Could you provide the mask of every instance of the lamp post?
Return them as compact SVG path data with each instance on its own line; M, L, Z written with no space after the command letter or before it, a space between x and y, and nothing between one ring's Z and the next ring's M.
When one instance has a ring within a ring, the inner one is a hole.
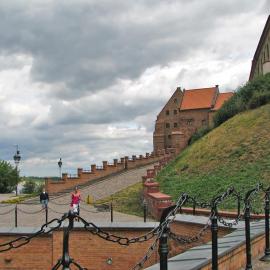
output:
M18 166L21 159L20 152L18 148L18 145L16 145L16 152L14 156L13 157L16 167L16 196L18 196L18 182L19 178L18 171Z
M61 156L58 162L58 166L59 168L60 180L62 177L62 169L61 171L62 165L62 161Z

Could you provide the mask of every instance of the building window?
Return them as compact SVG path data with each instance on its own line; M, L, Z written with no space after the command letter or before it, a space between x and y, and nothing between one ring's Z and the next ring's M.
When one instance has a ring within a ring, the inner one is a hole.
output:
M174 101L174 103L177 103L177 98L175 98Z
M168 135L168 139L171 139L171 135Z
M204 120L206 119L202 120L202 125L206 125L206 120Z
M166 128L170 128L170 123L166 123Z
M177 110L175 108L174 113L175 116L177 114Z
M177 123L174 123L174 128L178 127L177 126Z
M187 119L187 125L190 125L188 126L192 125L193 121L193 119Z
M169 110L166 110L166 115L169 115L170 114Z

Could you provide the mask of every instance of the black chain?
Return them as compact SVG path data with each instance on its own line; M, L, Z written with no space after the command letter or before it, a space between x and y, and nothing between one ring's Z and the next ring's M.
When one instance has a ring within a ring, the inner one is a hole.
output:
M67 215L62 215L64 216L60 219L56 219L58 218L53 219L47 223L43 224L40 229L37 232L30 236L21 236L11 241L1 244L0 245L0 253L3 252L13 249L15 249L27 244L34 238L39 236L48 234L53 231L60 228L64 220L67 219ZM54 223L57 223L57 225L53 227L49 227L49 226Z
M90 232L91 234L96 235L101 238L107 241L113 242L118 244L121 245L127 246L131 244L144 242L149 240L153 238L156 234L157 231L159 227L156 227L146 234L138 237L130 238L120 236L112 234L109 233L101 229L93 223L92 222L88 222L80 216L77 216L84 225L84 229Z
M176 234L170 231L169 232L169 237L170 237L174 240L181 244L188 244L199 241L203 236L205 234L211 223L211 219L213 215L211 214L208 219L207 222L204 226L196 235L192 236L185 236Z
M46 208L38 209L40 210L30 212L28 211L22 210L24 209L17 208L18 211L23 213L26 214L36 214L44 211L45 209Z
M14 211L15 207L11 209L6 211L7 212L4 212L0 213L0 215L5 215L10 213Z

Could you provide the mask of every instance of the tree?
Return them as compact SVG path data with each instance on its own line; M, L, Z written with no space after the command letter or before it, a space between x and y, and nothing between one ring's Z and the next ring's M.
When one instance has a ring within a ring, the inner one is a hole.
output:
M8 162L2 160L1 162L0 160L0 193L7 193L11 192L15 189L17 182L17 177L18 177L16 169Z

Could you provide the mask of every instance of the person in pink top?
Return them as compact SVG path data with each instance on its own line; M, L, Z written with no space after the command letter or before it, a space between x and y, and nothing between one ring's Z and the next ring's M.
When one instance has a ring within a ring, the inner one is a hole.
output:
M71 206L73 210L74 213L78 215L79 215L79 208L81 197L80 191L79 191L77 186L76 185L74 192L71 193Z

